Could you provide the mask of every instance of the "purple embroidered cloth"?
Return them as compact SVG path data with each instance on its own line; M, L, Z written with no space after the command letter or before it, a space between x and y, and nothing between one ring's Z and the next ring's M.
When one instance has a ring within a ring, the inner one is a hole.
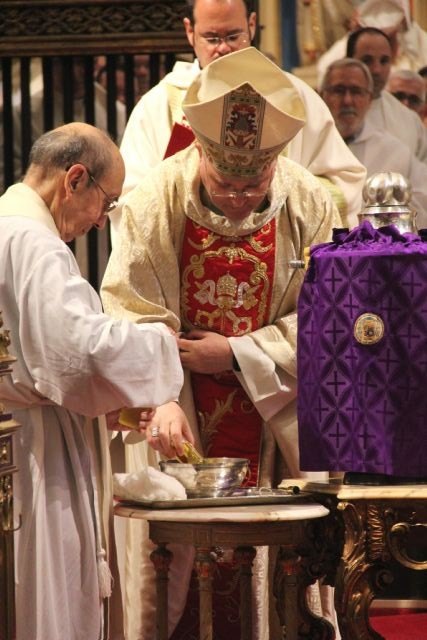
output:
M400 234L395 226L374 229L369 222L365 222L350 233L338 234L334 242L312 248L310 263L301 291L298 304L298 410L300 461L302 470L328 470L364 472L413 477L427 476L427 243L414 234Z

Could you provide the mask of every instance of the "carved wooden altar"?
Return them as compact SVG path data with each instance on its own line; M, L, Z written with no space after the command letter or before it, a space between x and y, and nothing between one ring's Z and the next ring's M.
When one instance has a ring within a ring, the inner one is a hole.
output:
M15 636L14 578L14 550L13 539L14 525L13 502L13 474L17 470L14 464L12 442L13 432L20 426L9 413L4 412L3 407L0 402L0 640L13 640ZM9 338L9 330L2 330L0 334L0 384L1 377L11 372L11 364L17 359L8 354ZM2 325L2 320L0 315L0 328Z
M426 545L427 521L427 485L366 486L344 485L332 481L328 484L293 480L327 506L343 523L345 535L345 543L335 579L335 603L340 630L344 640L384 640L382 636L371 627L369 620L369 609L372 602L396 578L400 565L415 572L424 572L427 585L427 549Z

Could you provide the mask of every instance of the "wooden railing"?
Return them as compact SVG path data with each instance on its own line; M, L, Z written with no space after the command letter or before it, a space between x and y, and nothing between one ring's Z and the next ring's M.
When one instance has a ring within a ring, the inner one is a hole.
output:
M177 55L191 54L182 23L185 1L173 0L60 0L2 0L0 7L0 51L2 96L0 100L0 192L21 178L26 169L31 144L38 135L62 123L78 119L106 129L118 143L127 119L140 93L154 85L172 67ZM75 247L82 270L94 286L98 287L109 251L108 234L98 234L94 231L88 234L84 247ZM137 77L137 63L143 66L143 77ZM122 94L118 85L119 73L123 84Z

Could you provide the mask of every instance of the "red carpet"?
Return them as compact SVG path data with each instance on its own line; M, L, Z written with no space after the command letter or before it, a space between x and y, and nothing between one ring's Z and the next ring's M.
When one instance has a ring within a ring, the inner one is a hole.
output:
M394 610L389 612L384 609L384 613L375 611L370 618L371 626L387 640L427 640L427 612L417 613L414 612L410 613L406 611L402 612Z

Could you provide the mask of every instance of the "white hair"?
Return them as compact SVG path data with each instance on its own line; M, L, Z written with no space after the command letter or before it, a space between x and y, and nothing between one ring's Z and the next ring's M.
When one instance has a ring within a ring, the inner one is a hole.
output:
M389 77L387 85L389 85L391 80L395 78L398 79L415 81L420 87L422 91L422 100L425 101L426 99L426 88L424 80L422 76L418 73L411 70L405 69L399 69L392 72Z

